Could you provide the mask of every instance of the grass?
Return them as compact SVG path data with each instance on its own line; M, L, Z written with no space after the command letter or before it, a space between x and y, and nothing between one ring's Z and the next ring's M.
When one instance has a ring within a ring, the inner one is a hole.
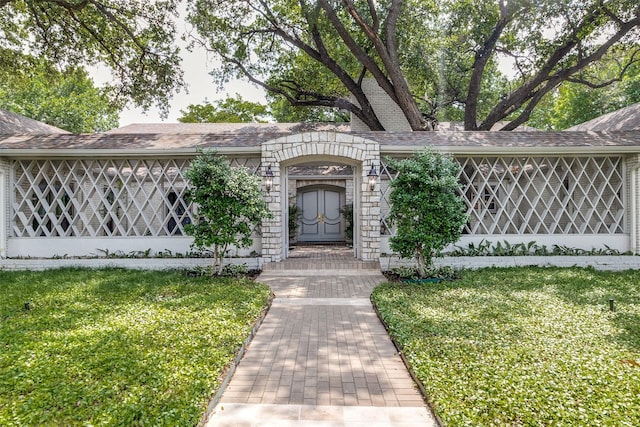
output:
M373 300L423 385L437 413L447 426L640 426L640 272L600 272L590 269L533 268L487 269L463 272L461 281L422 285L384 284L374 291ZM609 310L609 298L615 299L615 313Z
M267 303L270 292L267 287L244 279L187 278L181 272L144 272L115 269L93 270L64 269L42 272L0 272L0 426L59 425L185 426L196 424L205 411L208 401L219 386L222 375ZM28 300L32 309L25 311L24 304Z

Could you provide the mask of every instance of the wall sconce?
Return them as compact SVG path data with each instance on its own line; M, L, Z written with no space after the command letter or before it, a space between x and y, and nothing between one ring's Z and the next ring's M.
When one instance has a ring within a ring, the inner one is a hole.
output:
M271 166L269 166L266 171L265 174L265 188L267 192L271 191L273 187L273 179L274 175L271 169Z
M371 168L367 176L369 177L368 183L370 192L375 190L376 183L378 176L378 174L374 165L372 164Z

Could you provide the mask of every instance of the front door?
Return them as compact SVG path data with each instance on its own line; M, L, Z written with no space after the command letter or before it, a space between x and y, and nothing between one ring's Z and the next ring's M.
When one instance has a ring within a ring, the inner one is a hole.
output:
M344 192L330 189L317 189L299 192L297 198L298 205L301 215L300 233L298 240L302 242L319 242L344 241L344 230L342 218L340 210L343 205Z

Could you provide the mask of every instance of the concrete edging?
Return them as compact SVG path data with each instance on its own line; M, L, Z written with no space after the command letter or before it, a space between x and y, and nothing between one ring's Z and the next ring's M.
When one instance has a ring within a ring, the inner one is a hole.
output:
M459 257L447 256L435 259L435 266L449 266L455 269L474 269L490 267L520 267L531 266L554 267L592 267L598 270L620 271L631 269L640 269L640 256L622 255L604 255L600 256L465 256ZM380 258L381 269L385 271L396 267L416 265L413 260L402 259L397 256L386 256Z
M560 267L592 267L598 270L620 271L630 269L640 269L640 256L618 255L608 256L475 256L453 257L447 256L435 259L435 266L450 266L455 269L474 269L490 267L553 266ZM0 269L9 271L20 270L40 271L50 269L70 267L91 268L99 268L114 267L147 270L160 270L202 268L212 265L212 258L73 258L41 259L31 258L20 259L0 259ZM414 261L393 256L382 256L380 260L381 271L385 271L397 267L414 265ZM260 270L264 263L263 257L245 258L225 258L225 264L238 265L246 264L249 269Z
M161 270L201 268L213 265L213 258L66 258L50 259L10 258L8 259L0 259L0 269L11 271L21 270L40 271L51 269L72 267L89 268L106 268L111 267L144 270ZM250 258L225 258L225 264L234 265L246 264L248 269L258 270L262 268L263 260L260 256Z

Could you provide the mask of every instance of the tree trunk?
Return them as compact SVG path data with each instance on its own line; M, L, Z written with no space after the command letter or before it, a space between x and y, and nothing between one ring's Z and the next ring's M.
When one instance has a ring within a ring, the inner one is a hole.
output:
M221 276L224 265L224 255L225 251L220 249L217 244L214 248L214 256L212 272L211 276Z

